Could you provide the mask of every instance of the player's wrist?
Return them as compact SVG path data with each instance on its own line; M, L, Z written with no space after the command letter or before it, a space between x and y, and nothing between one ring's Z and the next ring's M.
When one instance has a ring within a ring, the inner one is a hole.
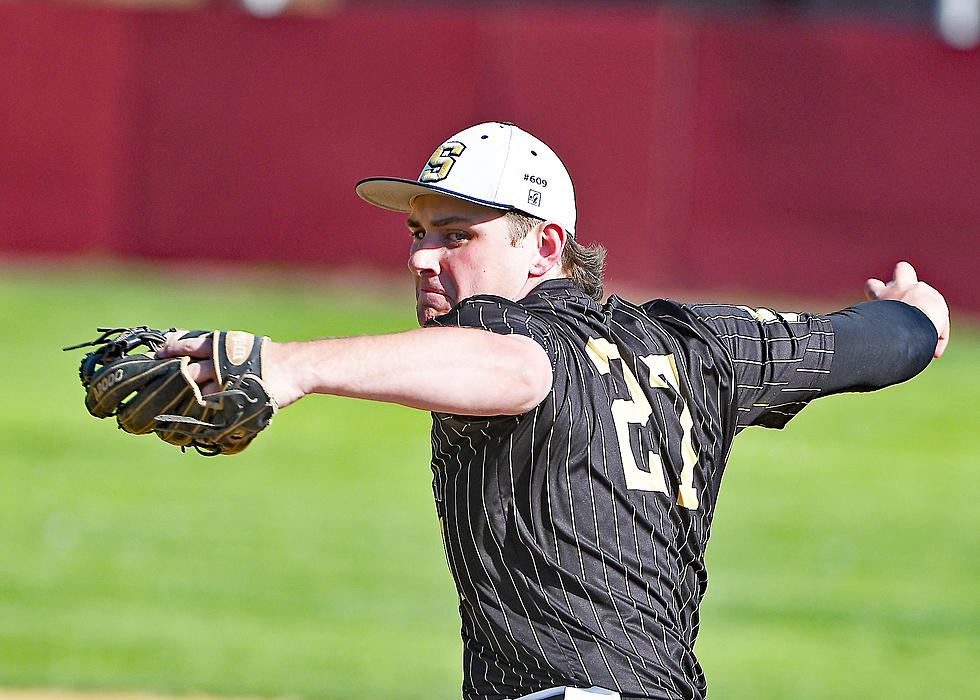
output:
M309 343L295 342L280 342L268 340L263 349L263 358L264 372L270 392L280 408L284 407L315 391L314 382L311 376L311 364L305 360L303 349Z

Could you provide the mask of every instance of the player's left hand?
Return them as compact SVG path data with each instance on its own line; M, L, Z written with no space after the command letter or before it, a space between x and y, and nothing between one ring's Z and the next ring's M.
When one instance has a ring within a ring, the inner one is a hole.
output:
M214 393L220 389L216 381L216 374L212 357L212 334L191 338L179 338L179 333L168 334L166 344L156 352L160 358L184 356L202 359L187 366L186 374L199 385L202 395ZM285 361L290 344L267 341L262 350L263 381L267 390L280 409L304 396L306 392L299 388L298 382L291 379L289 373L285 371L289 364Z
M869 299L890 299L902 301L918 308L933 322L937 329L938 339L934 357L940 357L945 350L949 340L950 326L949 309L943 295L927 283L918 280L915 269L910 263L902 261L897 264L893 273L893 280L887 283L875 278L868 279L865 284L865 290Z

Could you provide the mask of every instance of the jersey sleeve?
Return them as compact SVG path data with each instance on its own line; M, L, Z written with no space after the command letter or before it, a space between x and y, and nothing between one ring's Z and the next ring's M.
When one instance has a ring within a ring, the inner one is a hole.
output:
M861 303L827 315L834 328L835 356L833 370L825 389L826 394L848 391L870 391L908 380L923 370L932 361L938 338L936 327L920 309L900 301L890 300L876 300Z
M811 400L822 394L830 373L834 350L834 331L829 319L819 315L803 313L779 313L768 309L714 304L695 304L687 307L708 327L727 350L733 366L738 431L751 424L780 429Z
M548 355L553 369L555 369L558 353L553 330L545 321L531 313L519 303L493 295L477 295L464 300L452 308L449 312L429 320L425 325L431 327L465 327L476 328L504 335L518 334L531 338L544 348Z

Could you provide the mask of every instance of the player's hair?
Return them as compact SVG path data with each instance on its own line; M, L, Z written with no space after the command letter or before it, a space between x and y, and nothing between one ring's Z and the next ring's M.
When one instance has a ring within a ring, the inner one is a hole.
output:
M598 243L587 246L580 245L573 237L568 237L562 255L561 263L563 272L574 281L592 298L601 302L603 297L603 283L602 279L606 253L605 247ZM510 228L511 243L515 245L525 237L530 230L544 220L515 211L510 211L504 217Z

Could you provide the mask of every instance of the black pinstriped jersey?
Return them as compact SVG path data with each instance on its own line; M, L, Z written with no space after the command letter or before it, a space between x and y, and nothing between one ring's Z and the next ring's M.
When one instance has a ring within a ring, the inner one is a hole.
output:
M723 469L735 434L750 423L780 428L817 393L830 368L834 335L826 318L710 304L685 305L661 299L637 306L613 296L600 306L569 280L545 281L518 303L492 296L471 297L428 324L464 326L532 337L548 352L554 371L553 390L536 408L519 416L477 417L433 413L432 444L433 487L448 561L459 594L464 658L463 696L469 699L514 697L554 685L597 686L650 698L702 698L706 683L692 649L699 627L698 608L706 587L704 553Z

